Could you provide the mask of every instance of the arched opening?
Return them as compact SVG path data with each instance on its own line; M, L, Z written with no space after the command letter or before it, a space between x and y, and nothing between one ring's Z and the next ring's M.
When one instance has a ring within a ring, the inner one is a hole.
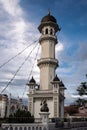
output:
M17 126L16 128L15 126L15 130L18 130Z
M48 29L46 27L45 34L48 34Z
M51 28L50 33L52 36L53 34L53 30Z
M20 127L19 130L22 130L22 127Z
M27 130L26 126L25 128L24 126L24 130Z
M10 127L10 130L13 130L13 127Z
M28 127L28 130L31 130L31 127Z

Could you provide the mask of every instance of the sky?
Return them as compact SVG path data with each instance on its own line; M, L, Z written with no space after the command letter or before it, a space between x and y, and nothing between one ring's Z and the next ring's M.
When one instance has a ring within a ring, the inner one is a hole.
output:
M47 0L49 1L41 0L0 0L0 92L7 93L8 95L11 93L13 97L18 97L27 98L28 86L26 86L26 84L33 74L33 76L37 82L38 84L39 82L40 72L38 67L37 66L37 59L40 58L40 52L41 54L40 46L38 42L39 38L41 34L38 30L38 26L39 26L42 18L46 15L47 15L49 10L50 10L51 15L53 15L56 19L58 24L61 29L61 31L56 34L58 39L58 43L55 48L56 52L56 58L57 58L59 62L59 66L56 70L56 73L60 79L61 80L62 80L66 87L65 94L66 99L65 100L65 104L69 104L73 102L76 98L75 97L77 87L79 86L81 82L87 81L86 77L87 71L87 0ZM8 63L5 62L9 61Z

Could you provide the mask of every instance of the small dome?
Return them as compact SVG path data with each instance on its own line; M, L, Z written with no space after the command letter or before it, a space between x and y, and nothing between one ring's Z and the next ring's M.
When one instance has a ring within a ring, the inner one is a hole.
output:
M64 87L64 85L62 81L61 80L59 86L62 87Z
M48 22L52 22L57 23L57 22L54 16L50 15L50 13L49 11L48 15L44 16L41 21L41 23Z
M33 75L31 79L29 82L30 83L34 83L35 85L36 82L34 78L33 79Z
M60 81L60 79L56 76L58 75L56 75L53 80L54 81Z

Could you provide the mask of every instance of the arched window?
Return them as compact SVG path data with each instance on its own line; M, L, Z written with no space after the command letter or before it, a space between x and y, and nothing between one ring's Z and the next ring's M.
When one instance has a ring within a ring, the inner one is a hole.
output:
M36 127L36 130L38 130L38 127Z
M32 127L32 130L34 130L34 127Z
M22 130L22 127L20 127L19 130Z
M40 130L42 130L41 126L39 129Z
M15 126L15 130L18 130L17 126L16 128Z
M8 130L8 127L3 128L6 130Z
M25 127L24 127L24 130L28 129Z
M28 127L28 130L31 130L31 127Z
M45 34L48 34L48 29L46 27Z
M13 127L10 127L10 130L13 130Z
M51 28L50 33L52 36L53 34L53 30Z

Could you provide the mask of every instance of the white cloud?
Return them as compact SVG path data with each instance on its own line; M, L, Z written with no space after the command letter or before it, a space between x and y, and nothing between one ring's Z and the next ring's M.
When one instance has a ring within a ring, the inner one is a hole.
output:
M64 49L64 47L62 43L60 41L56 46L56 47L55 49L57 54L59 51L63 51Z
M24 11L20 5L20 0L0 0L0 37L0 54L1 52L0 59L0 65L2 64L12 57L13 57L20 52L27 46L32 43L32 46L31 46L24 52L13 60L11 61L0 69L1 74L0 77L1 81L0 85L1 89L2 92L2 88L6 87L7 83L11 80L16 72L18 73L17 74L12 82L4 92L12 92L13 89L11 87L10 89L12 83L12 87L16 81L16 86L13 88L16 90L20 91L17 93L24 93L21 91L23 91L27 81L32 68L32 64L34 64L34 55L35 55L37 51L37 46L34 50L31 54L31 55L28 60L22 67L19 72L17 72L18 69L24 61L25 59L33 49L36 43L34 44L32 42L36 40L36 36L38 40L39 33L36 32L36 28L35 24L30 22L26 20L24 16L25 12ZM35 66L31 74L35 74L36 76L36 71L38 74L38 68L37 70ZM21 84L20 78L21 79L24 81L20 88L18 89L17 82L19 85L19 83ZM33 57L32 59L31 61L31 57ZM16 95L15 91L13 91ZM39 77L38 75L37 77ZM35 65L36 67L36 64Z
M77 95L71 95L71 97L76 99L77 97L77 99L80 98L82 99L87 98L87 95L81 95L83 96Z
M20 0L0 0L1 5L2 3L3 8L9 15L17 17L17 16L21 16L23 12L20 6L19 5Z

